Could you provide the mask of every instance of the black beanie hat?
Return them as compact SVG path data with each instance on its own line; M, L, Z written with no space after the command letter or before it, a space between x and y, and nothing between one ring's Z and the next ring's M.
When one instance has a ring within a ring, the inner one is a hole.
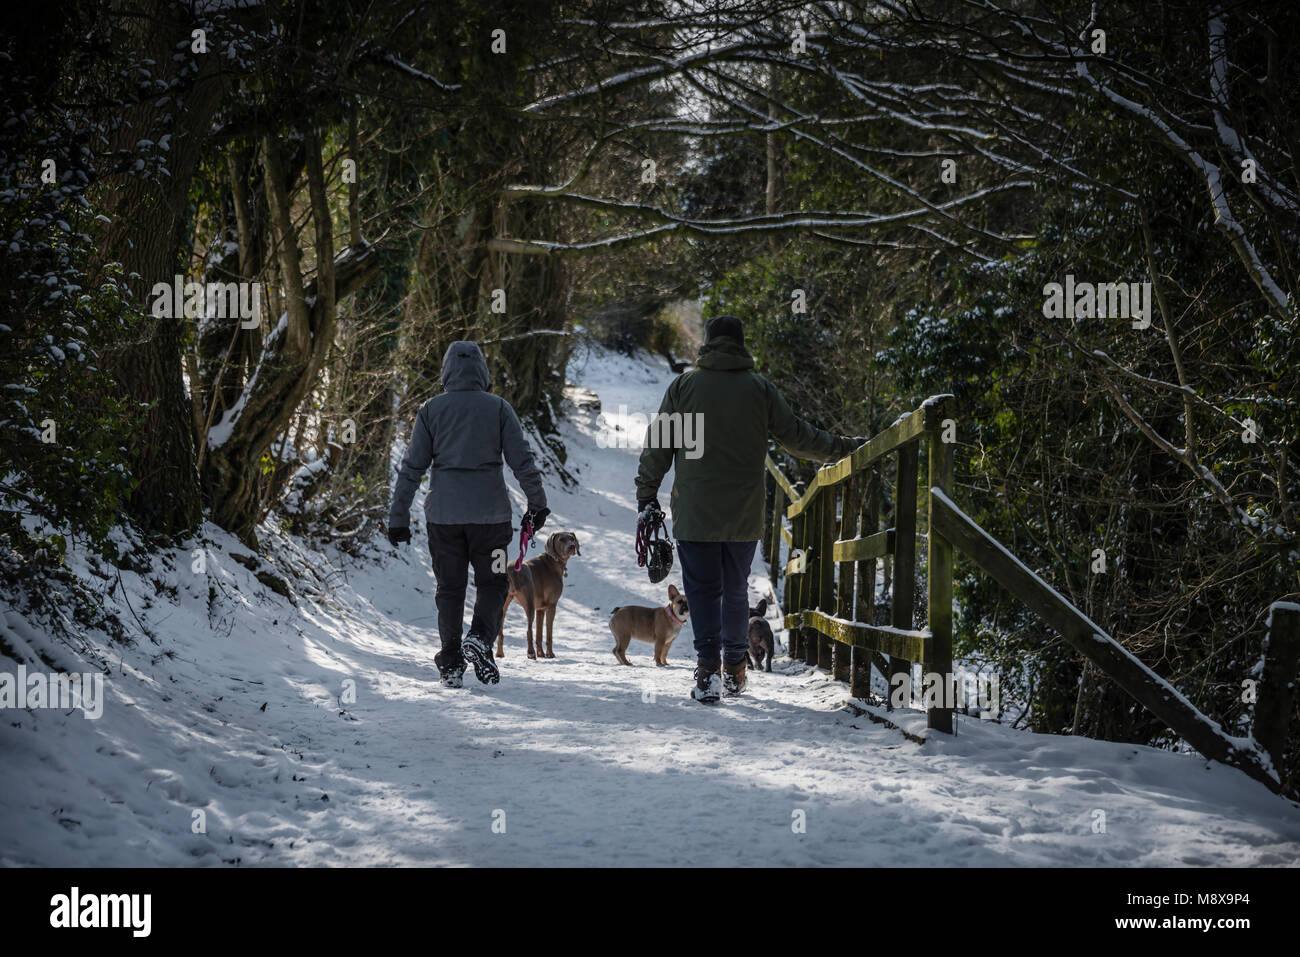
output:
M706 325L706 343L719 336L727 336L736 340L740 345L744 346L744 328L741 320L733 316L723 315L710 319Z

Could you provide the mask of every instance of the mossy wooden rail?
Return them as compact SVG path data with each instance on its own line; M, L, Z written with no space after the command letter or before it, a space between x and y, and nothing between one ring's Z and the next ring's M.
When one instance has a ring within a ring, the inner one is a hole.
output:
M956 505L952 497L955 414L952 396L934 396L842 459L821 468L801 493L769 456L766 465L771 478L772 511L764 545L775 591L783 579L783 608L790 656L833 672L837 679L849 682L852 696L868 697L872 664L894 685L903 673L910 684L913 662L920 662L926 675L940 675L941 689L928 688L927 726L933 730L952 733L952 675L954 548L1023 602L1063 639L1204 756L1241 769L1274 790L1281 790L1282 753L1295 703L1295 663L1300 653L1300 608L1282 602L1274 607L1258 696L1257 721L1268 724L1244 739L1230 735L997 542ZM915 627L917 516L921 505L927 510L926 628ZM893 584L887 625L876 623L877 562L889 561ZM888 455L895 456L892 526L882 528L882 487ZM926 502L917 502L921 445L927 448ZM787 561L781 565L782 541L787 545Z
M931 628L914 628L917 500L921 440L929 439L929 483L945 489L951 484L952 446L939 440L940 428L951 415L951 396L935 396L845 457L818 470L809 487L800 494L769 457L766 464L773 481L773 510L766 545L776 587L783 539L789 547L783 605L791 655L828 669L851 685L852 695L867 697L873 661L885 675L911 674L913 662L922 662L926 671L951 674L951 549L933 541L929 595ZM892 562L893 586L889 625L875 624L875 586L878 562L887 558ZM897 457L893 527L880 528L883 483L882 460L891 453ZM928 726L943 731L952 730L952 708L929 709ZM789 518L792 527L787 532L781 517Z

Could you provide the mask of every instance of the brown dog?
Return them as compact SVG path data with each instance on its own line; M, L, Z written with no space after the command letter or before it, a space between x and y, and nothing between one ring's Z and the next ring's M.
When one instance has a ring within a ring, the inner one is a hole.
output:
M503 636L505 615L512 602L517 602L525 611L527 618L527 658L534 659L538 657L554 658L552 643L554 618L563 587L563 580L567 575L567 562L574 555L581 555L577 535L568 531L554 533L549 536L544 553L525 562L517 572L512 565L507 569L509 590L498 631L496 657L504 657ZM542 653L542 633L543 619L546 627L546 651ZM537 643L534 651L534 617L536 622Z
M668 589L669 601L667 605L654 608L639 606L622 606L614 608L609 621L609 627L615 639L613 654L622 665L632 665L625 653L632 638L653 643L655 664L662 667L667 665L667 654L690 614L686 599L671 583Z

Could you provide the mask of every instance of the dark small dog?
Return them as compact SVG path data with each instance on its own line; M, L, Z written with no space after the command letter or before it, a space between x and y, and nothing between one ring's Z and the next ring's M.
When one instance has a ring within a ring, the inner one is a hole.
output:
M761 599L757 607L749 609L750 618L748 627L749 653L750 664L754 668L772 672L771 664L775 649L775 639L770 626L765 619L768 603L767 599Z

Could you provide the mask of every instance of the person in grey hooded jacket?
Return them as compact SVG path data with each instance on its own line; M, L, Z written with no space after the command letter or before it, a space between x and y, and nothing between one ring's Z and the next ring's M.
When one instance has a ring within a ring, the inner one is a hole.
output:
M482 353L475 341L452 342L444 357L441 374L444 392L424 402L417 414L407 450L397 474L388 521L388 536L393 546L410 541L409 511L416 491L427 471L431 478L424 509L435 578L441 650L434 658L445 685L459 688L467 660L481 682L496 683L500 678L490 649L509 590L503 560L512 535L512 512L502 472L503 456L524 491L529 508L525 516L536 533L549 513L540 473L513 407L488 391L492 382ZM477 592L469 634L461 641L468 566L473 565Z

